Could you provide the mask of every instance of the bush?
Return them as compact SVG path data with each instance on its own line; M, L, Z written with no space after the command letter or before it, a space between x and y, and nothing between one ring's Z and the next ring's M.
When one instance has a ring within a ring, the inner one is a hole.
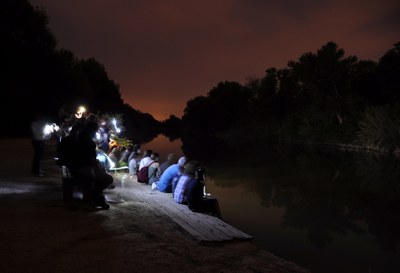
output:
M371 107L366 110L363 117L359 123L359 130L357 136L357 144L368 147L368 148L390 153L399 151L400 147L400 104L381 107Z

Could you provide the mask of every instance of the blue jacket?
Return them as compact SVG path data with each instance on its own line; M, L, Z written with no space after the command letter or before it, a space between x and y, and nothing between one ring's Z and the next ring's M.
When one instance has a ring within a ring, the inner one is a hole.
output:
M167 168L163 173L160 178L157 184L159 191L171 193L172 191L172 183L174 179L178 179L180 177L181 173L180 168L178 164L173 164Z

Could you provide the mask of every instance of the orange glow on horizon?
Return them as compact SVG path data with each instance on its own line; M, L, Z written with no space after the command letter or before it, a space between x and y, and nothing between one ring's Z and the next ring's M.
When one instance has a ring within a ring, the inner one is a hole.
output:
M124 102L129 105L134 109L139 111L143 113L147 113L153 116L157 121L163 121L167 119L172 115L182 119L183 111L185 109L179 109L180 105L169 104L165 102L161 102L156 100L150 102L146 100L136 100L128 98L123 98Z

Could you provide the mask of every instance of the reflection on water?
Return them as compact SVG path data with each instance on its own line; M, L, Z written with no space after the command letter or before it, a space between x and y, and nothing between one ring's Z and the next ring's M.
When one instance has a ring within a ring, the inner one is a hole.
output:
M206 167L208 175L207 184L209 192L219 200L224 220L254 236L256 242L273 253L285 259L290 260L315 272L399 272L400 264L400 213L400 163L398 158L370 156L365 154L325 150L315 150L297 147L272 147L262 152L249 151L249 147L241 146L230 149L224 146L201 142L192 148L186 141L183 146L186 155L193 159L200 160Z

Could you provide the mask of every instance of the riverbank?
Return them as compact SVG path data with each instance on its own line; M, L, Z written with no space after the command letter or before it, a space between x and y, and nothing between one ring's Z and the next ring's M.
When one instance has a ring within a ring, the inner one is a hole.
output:
M209 243L202 243L195 240L167 216L153 209L145 203L137 201L123 202L116 200L111 205L110 211L96 210L81 204L74 206L66 206L62 201L60 172L52 157L54 147L48 146L43 168L46 176L38 178L30 176L31 149L29 140L7 140L1 139L0 146L3 155L0 173L0 211L3 220L0 226L0 237L2 244L0 251L0 271L8 273L27 272L37 273L50 272L108 272L275 272L279 273L300 272L309 272L295 264L281 259L262 249L250 241L240 241Z

